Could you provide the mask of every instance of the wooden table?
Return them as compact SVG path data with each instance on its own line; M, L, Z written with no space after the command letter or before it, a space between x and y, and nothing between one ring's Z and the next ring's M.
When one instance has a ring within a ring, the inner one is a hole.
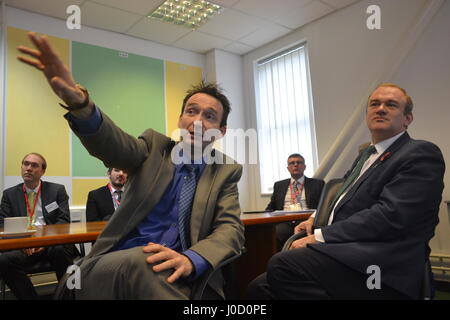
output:
M76 223L66 224L59 224L40 226L36 226L36 232L31 236L19 238L0 238L0 251L28 248L49 246L74 243L82 243L95 241L105 226L106 222L103 221L99 222ZM4 231L1 227L0 231Z
M268 213L247 213L241 214L241 219L245 226L246 251L236 262L236 275L239 285L240 297L244 299L246 289L249 283L255 278L266 271L266 265L269 260L277 251L277 247L275 229L276 224L282 222L298 220L302 221L308 219L312 212L308 213L298 213L279 216L273 216Z

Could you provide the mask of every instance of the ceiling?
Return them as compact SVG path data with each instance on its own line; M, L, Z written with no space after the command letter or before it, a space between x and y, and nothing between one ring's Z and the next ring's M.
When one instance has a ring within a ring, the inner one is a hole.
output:
M334 11L349 5L360 0L209 0L222 6L223 10L200 28L194 30L160 21L145 17L165 0L5 0L6 5L62 19L67 19L66 8L72 4L80 5L81 11L81 24L88 26L120 33L200 53L204 53L215 48L241 55L281 37L302 26Z

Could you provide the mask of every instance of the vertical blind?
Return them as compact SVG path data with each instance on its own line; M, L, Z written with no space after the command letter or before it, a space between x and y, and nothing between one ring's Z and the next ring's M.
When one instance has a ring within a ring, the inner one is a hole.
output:
M311 177L317 164L317 157L312 106L310 99L309 78L304 46L300 46L263 60L257 63L257 78L256 82L257 94L257 111L258 143L261 185L261 193L273 193L273 182L290 177L287 167L287 159L290 154L299 153L304 157L307 165L306 175Z

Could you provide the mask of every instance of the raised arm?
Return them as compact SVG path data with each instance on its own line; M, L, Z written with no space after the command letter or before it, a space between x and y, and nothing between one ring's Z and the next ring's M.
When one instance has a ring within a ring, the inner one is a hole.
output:
M42 71L55 94L61 99L70 107L84 105L88 97L75 82L69 69L63 62L57 52L55 52L45 35L41 36L31 32L28 35L36 49L20 46L16 49L27 56L17 56L18 60L35 68ZM70 111L74 116L81 119L86 118L93 112L93 101L89 101L84 108L78 110Z

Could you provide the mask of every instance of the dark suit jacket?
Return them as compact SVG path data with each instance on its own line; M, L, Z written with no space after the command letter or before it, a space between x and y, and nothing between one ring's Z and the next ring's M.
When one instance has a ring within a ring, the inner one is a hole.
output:
M308 208L313 209L317 208L318 203L320 199L321 194L324 184L324 180L309 178L305 176L305 195L306 201ZM283 210L284 207L285 197L290 183L290 179L291 178L275 182L274 186L274 190L270 202L267 206L265 210L268 211Z
M69 198L63 185L49 182L42 181L41 196L43 214L46 224L51 224L70 223ZM27 208L22 187L24 183L22 183L4 190L0 208L0 226L3 226L5 216L6 217L10 217L27 216ZM56 201L58 208L50 212L47 211L45 207Z
M110 219L115 210L112 198L111 193L107 185L94 190L89 192L88 197L86 208L86 221L106 221Z
M390 146L356 182L353 186L336 206L332 225L321 228L325 243L312 244L310 247L327 255L355 270L367 275L367 268L372 265L379 265L381 272L381 282L392 288L413 298L418 298L425 269L425 263L430 251L428 243L433 236L438 220L438 215L443 189L444 161L440 149L430 142L411 139L406 132Z

